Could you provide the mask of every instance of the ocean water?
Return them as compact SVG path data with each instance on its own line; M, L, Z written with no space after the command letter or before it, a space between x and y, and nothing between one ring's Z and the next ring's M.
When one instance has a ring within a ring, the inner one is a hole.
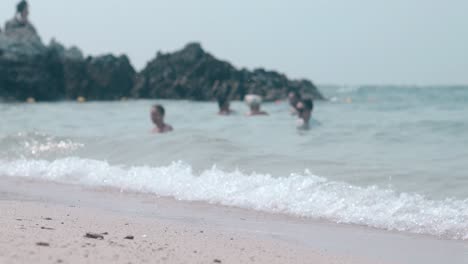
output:
M226 117L216 116L216 104L184 101L158 101L166 107L168 123L174 126L175 133L161 135L151 134L152 125L149 118L149 108L157 101L147 100L116 102L91 102L83 104L71 102L24 104L0 104L0 177L24 177L91 186L111 186L123 191L136 191L191 201L201 201L270 212L288 214L341 223L354 224L390 230L431 235L449 239L468 239L468 87L321 87L330 101L316 102L312 129L308 131L297 131L295 118L291 116L287 102L266 103L262 107L271 114L267 117L245 117L246 107L242 102L233 102L232 107L238 115Z

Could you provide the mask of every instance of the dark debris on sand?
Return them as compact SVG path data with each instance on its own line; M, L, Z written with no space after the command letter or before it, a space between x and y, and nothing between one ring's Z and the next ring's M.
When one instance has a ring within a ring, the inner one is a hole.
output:
M104 236L100 234L93 233L89 233L88 231L84 237L88 238L95 239L103 240L104 238Z

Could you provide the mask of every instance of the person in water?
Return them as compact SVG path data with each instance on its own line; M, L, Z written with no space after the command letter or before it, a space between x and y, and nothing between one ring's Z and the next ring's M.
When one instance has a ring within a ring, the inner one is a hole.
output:
M250 108L250 112L246 114L249 116L263 116L268 115L268 113L264 111L261 111L260 107L262 102L262 98L259 95L249 94L244 97L246 103L249 107Z
M229 99L225 96L219 96L217 100L218 104L219 110L218 114L221 115L230 115L234 113L230 108L230 104Z
M314 106L312 99L302 99L297 103L296 108L296 109L298 113L299 120L299 124L298 128L301 129L309 129L310 127L310 120Z
M294 115L298 115L297 106L297 105L301 100L302 98L300 93L296 90L293 90L288 93L288 99L291 109L291 114Z
M29 5L27 1L23 0L18 3L16 7L16 12L14 18L6 22L5 27L5 34L8 35L16 34L21 32L25 35L37 35L37 32L35 28L29 20Z
M173 131L173 127L168 124L164 123L165 110L163 106L158 104L151 107L151 118L152 122L156 125L152 132L155 133L164 133Z

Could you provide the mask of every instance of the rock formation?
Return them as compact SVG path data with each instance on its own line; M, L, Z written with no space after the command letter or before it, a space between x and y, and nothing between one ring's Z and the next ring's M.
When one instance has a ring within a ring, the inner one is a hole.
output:
M263 96L265 100L270 101L285 98L289 90L296 90L315 99L323 99L323 97L315 86L309 81L305 80L295 81L289 80L286 76L273 71L267 71L263 69L257 69L252 72L245 69L238 70L229 63L218 59L203 50L199 43L190 43L183 49L171 54L158 53L156 58L148 63L146 67L138 75L136 84L132 92L133 96L139 98L159 98L205 100L211 100L219 96L227 96L233 100L242 100L245 94L254 93Z
M83 97L89 100L114 100L129 96L134 83L136 73L129 60L126 56L117 57L110 55L84 58L82 53L78 48L74 47L67 49L53 39L48 46L44 45L35 31L21 29L17 32L11 30L7 33L0 33L0 99L11 101L14 100L23 101L27 98L32 97L39 101L49 101L65 99L70 99L74 100L78 97Z
M89 57L84 60L76 60L62 59L65 93L66 99L75 99L78 97L83 97L89 100L117 100L129 97L134 83L136 73L127 56L116 57L112 55L106 55L97 57Z
M54 100L62 88L62 84L60 79L56 77L61 75L61 69L57 62L57 58L45 47L36 35L22 35L10 35L0 34L0 98L7 100L24 100L29 97L33 97L39 100Z
M167 54L159 53L141 72L137 74L126 56L107 55L96 57L84 57L81 51L75 47L67 49L53 39L49 45L44 45L34 30L21 30L17 32L0 33L0 100L9 100L23 101L27 98L32 97L39 101L72 100L83 97L89 100L116 100L124 97L170 99L212 100L219 96L226 96L233 100L242 100L245 94L254 93L263 96L265 100L270 101L286 98L288 90L297 90L307 96L317 99L323 99L322 95L309 80L289 80L285 75L261 69L250 71L244 69L238 70L229 63L218 59L203 50L199 43L190 43L182 50Z

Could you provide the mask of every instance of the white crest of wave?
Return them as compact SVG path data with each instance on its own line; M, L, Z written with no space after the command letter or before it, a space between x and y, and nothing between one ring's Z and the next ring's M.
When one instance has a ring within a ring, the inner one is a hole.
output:
M275 178L264 174L255 174L246 175L239 171L225 172L214 167L196 175L189 165L179 162L175 162L168 166L160 167L127 167L112 166L102 161L74 158L66 158L53 161L33 160L0 161L0 175L15 177L30 177L61 182L94 186L109 186L131 191L150 193L162 196L169 196L181 200L206 202L276 213L283 213L301 216L326 219L334 222L363 225L390 230L395 230L423 234L429 234L454 239L468 239L468 200L429 200L418 194L397 193L391 190L374 187L359 187L332 181L307 173L303 175L293 174L288 177Z
M80 143L75 143L69 140L63 140L56 142L50 141L50 140L44 143L37 142L39 141L24 142L24 148L34 155L38 155L42 153L60 151L72 151L83 147L85 145Z

